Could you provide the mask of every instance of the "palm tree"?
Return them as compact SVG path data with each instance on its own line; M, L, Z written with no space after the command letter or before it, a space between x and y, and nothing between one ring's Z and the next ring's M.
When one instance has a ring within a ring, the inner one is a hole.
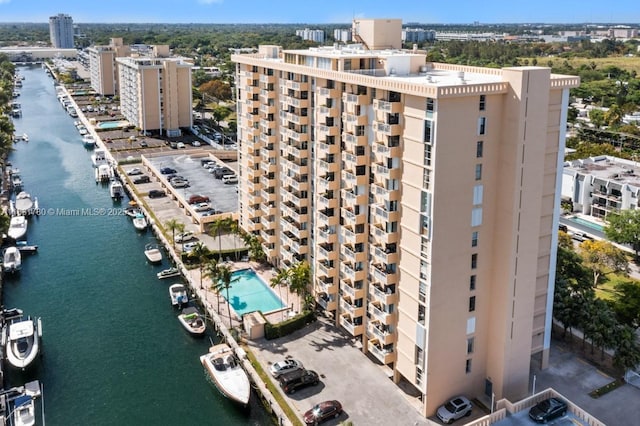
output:
M232 319L230 309L230 305L229 290L232 286L232 284L236 283L239 279L238 277L234 277L231 270L228 266L224 265L219 267L218 272L218 281L215 285L215 291L218 293L224 289L226 293L226 300L228 308L229 320L230 325L232 325Z
M226 228L226 218L224 219L218 219L212 222L209 229L213 233L217 235L219 244L219 257L223 256L222 255L221 252L222 252L221 243L221 231Z
M298 262L291 267L291 270L289 282L289 286L290 290L300 297L306 302L308 292L308 288L310 280L310 267L308 263L303 261L304 262ZM299 306L299 311L301 310L301 306Z
M215 290L217 284L219 280L220 267L217 260L214 258L208 261L204 266L204 276L210 279L212 284L210 288ZM218 301L217 312L220 313L219 298L218 296Z
M234 220L230 220L229 225L229 229L233 235L234 245L235 260L238 261L237 241L236 237L241 234L241 229L238 224L238 222Z
M205 262L209 259L209 256L211 252L203 243L199 242L194 246L192 251L188 255L188 257L195 260L198 266L200 274L200 288L203 289L203 270Z
M285 268L281 268L278 272L270 281L271 288L278 286L280 294L280 299L282 299L281 294L282 289L281 287L283 284L288 285L291 275L291 269ZM288 296L289 292L287 292L287 308L288 306Z
M170 219L165 222L165 226L167 230L171 231L172 235L171 239L173 248L175 251L175 238L176 232L180 233L184 231L185 227L184 223L181 222L174 218Z

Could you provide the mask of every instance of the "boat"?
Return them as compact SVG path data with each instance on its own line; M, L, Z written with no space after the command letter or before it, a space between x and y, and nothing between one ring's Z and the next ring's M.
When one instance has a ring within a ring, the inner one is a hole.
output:
M112 168L107 164L100 164L95 170L95 174L96 182L98 183L102 183L110 181L113 177L114 177Z
M85 146L86 147L94 147L96 143L96 142L95 138L91 135L89 134L85 134L82 139L83 143Z
M181 314L178 315L178 319L183 326L191 335L196 336L203 336L206 330L206 324L202 316L198 310L194 307L188 307L183 309Z
M20 240L15 242L15 244L18 250L22 253L36 253L38 249L38 245L29 244L26 240Z
M182 275L181 274L178 268L174 267L170 267L172 268L165 269L161 271L157 274L158 279L164 279L174 277Z
M35 401L33 397L28 395L22 395L13 400L13 426L32 426L36 424L35 419Z
M132 218L135 218L137 214L141 213L141 211L140 209L136 207L131 206L126 208L125 207L124 213L128 216Z
M162 254L160 250L157 245L153 244L147 244L145 247L144 253L147 259L150 263L160 263L162 260Z
M23 186L23 182L18 172L14 171L13 173L12 171L11 181L11 185L14 192L18 192L22 190Z
M37 211L37 199L32 199L30 194L24 191L20 191L16 196L15 203L15 208L16 214L21 215L28 215L33 214L36 209Z
M177 307L181 306L189 301L187 288L182 283L172 284L169 288L169 293L172 305Z
M115 200L119 200L123 198L125 194L124 193L124 188L121 182L116 179L112 179L111 181L109 191L110 189L110 194L111 198Z
M14 320L7 326L6 341L6 351L5 349L6 360L14 367L19 368L24 370L32 364L37 357L40 349L40 339L42 330L40 318L35 318L27 317L26 319L22 318Z
M19 239L25 235L27 231L27 221L25 216L19 215L20 216L15 216L11 218L9 228L7 232L7 236L15 240Z
M227 398L243 406L247 406L250 398L250 382L247 374L240 364L233 351L227 344L218 344L210 348L208 353L200 357L200 361L213 381L217 389Z
M5 249L3 255L3 271L7 273L14 273L20 271L21 267L21 254L19 250L16 246L10 246Z
M137 230L142 231L146 230L148 223L144 215L140 212L139 211L133 219L133 225Z
M94 151L95 152L91 155L91 159L94 167L98 168L101 165L108 165L108 161L107 159L105 150L101 149L98 149Z

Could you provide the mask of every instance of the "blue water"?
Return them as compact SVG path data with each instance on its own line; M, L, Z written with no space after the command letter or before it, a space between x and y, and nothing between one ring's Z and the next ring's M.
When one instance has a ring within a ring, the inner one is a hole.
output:
M105 130L110 129L114 129L122 127L127 123L123 121L110 121L108 122L102 122L97 124L97 128Z
M577 217L573 216L575 217L569 217L568 219L574 222L585 226L598 231L603 232L604 228L603 226L593 222Z
M228 292L231 306L237 314L242 315L245 313L259 310L265 313L286 307L286 305L282 302L262 279L251 268L232 272L232 279L238 279L231 286ZM226 297L226 290L222 294Z
M15 386L38 378L43 384L47 425L262 425L272 423L255 396L250 411L240 411L219 394L208 381L198 357L207 352L213 333L205 339L194 339L183 330L177 319L178 312L171 307L167 288L174 280L158 280L155 274L169 264L153 266L146 262L143 252L145 244L155 241L151 233L137 233L121 209L128 203L113 204L106 187L95 184L89 152L85 150L71 118L60 106L50 77L39 67L22 67L18 70L25 78L20 99L24 117L15 120L16 132L29 134L29 143L17 143L10 159L14 166L20 168L26 191L38 197L40 207L46 214L30 219L27 237L30 243L39 245L39 253L23 257L23 268L19 275L4 282L4 304L8 307L19 307L28 315L41 317L43 328L43 355L39 365L24 374L6 369L6 387Z

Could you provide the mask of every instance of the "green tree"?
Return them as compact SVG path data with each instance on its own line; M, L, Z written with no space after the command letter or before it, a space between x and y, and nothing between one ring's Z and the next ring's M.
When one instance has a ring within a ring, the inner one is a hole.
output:
M600 128L604 125L606 121L604 112L600 109L594 108L589 111L588 116L591 122L596 128Z
M306 303L309 290L311 271L309 264L303 261L304 262L298 262L290 268L289 279L289 289L293 292ZM301 310L301 306L299 306L299 311Z
M208 261L204 266L204 276L210 279L212 284L211 284L210 288L215 290L219 280L220 268L217 260L214 258ZM217 306L217 312L220 313L220 302L218 296L217 301L218 301Z
M585 240L580 245L580 253L583 259L583 265L593 273L593 286L596 287L602 281L606 274L611 273L618 273L622 272L626 274L628 271L628 261L626 255L623 251L607 241L601 240Z
M615 351L613 359L614 366L624 369L638 368L640 364L640 347L637 340L635 330L630 327L625 325L622 325L616 328L615 336Z
M211 252L202 242L198 242L187 256L194 261L197 265L199 269L200 277L200 288L203 289L203 272L204 266L208 260L210 256Z
M239 279L238 277L234 277L231 270L228 266L224 265L219 267L218 272L218 281L215 285L215 290L218 294L223 290L225 290L226 296L226 300L228 308L229 320L231 326L232 324L232 318L230 308L230 303L229 290Z
M280 299L282 299L281 294L282 289L282 285L286 285L288 288L288 285L291 273L291 270L287 268L283 268L278 270L277 274L271 278L270 283L271 288L275 288L277 286L279 290L280 295ZM289 306L288 297L288 293L287 291L286 299L287 307Z
M621 108L616 104L614 104L609 107L609 110L604 113L604 120L609 127L615 127L619 125L622 121L624 114Z
M222 253L221 240L221 236L222 232L228 230L232 221L232 219L227 217L213 221L209 227L210 231L216 235L218 240L219 246L219 256L221 259Z
M629 244L634 251L634 259L638 263L640 247L640 210L623 210L617 213L612 213L608 215L608 224L604 229L606 237L610 240L620 244Z
M165 223L165 228L169 231L171 232L171 236L172 246L175 251L175 239L176 233L179 233L184 232L185 228L185 224L181 222L174 218L171 219L167 220Z
M620 323L631 327L636 330L640 327L640 283L631 281L626 281L616 284L612 306L617 318Z
M0 233L4 234L8 231L10 223L11 218L5 213L4 212L0 212Z

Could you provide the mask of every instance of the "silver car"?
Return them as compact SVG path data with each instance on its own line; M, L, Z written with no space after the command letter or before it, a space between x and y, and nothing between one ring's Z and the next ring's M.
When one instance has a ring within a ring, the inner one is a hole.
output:
M472 404L465 396L457 396L438 408L437 412L437 416L444 424L450 424L463 417L471 415L472 411Z

